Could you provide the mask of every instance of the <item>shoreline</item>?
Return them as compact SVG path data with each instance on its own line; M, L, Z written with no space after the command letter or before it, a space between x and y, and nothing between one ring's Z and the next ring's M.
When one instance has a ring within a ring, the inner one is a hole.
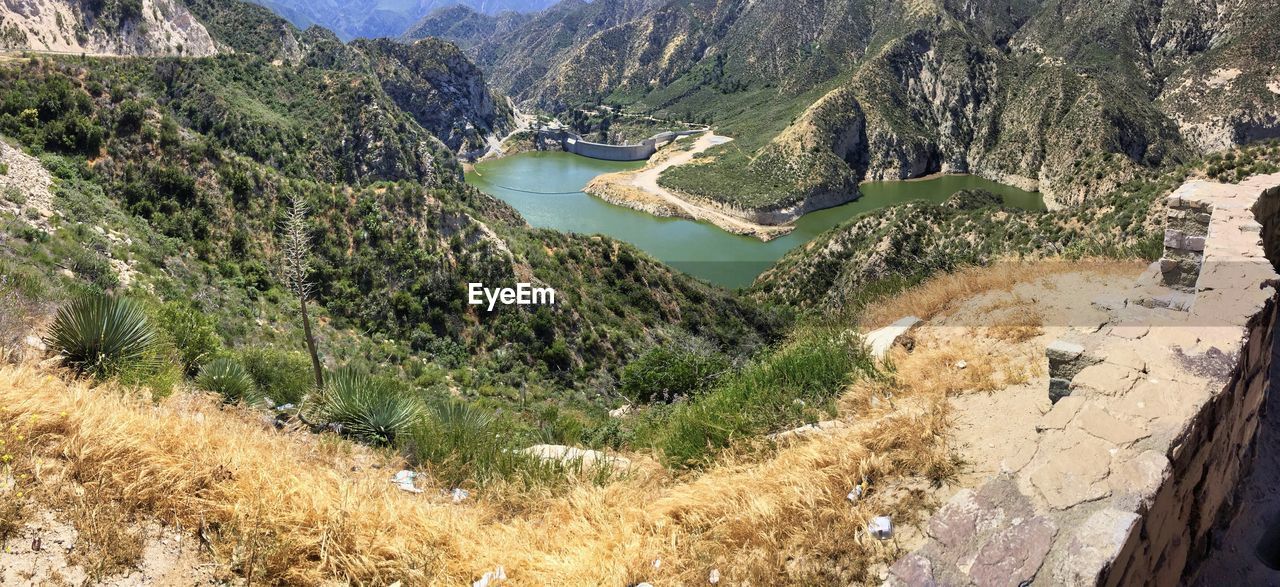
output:
M785 208L769 211L757 211L757 214L773 214L780 221L775 224L767 224L745 215L749 213L693 197L658 185L658 177L669 168L689 163L696 155L710 148L734 140L708 131L691 143L671 143L654 154L641 169L600 174L592 179L581 191L606 202L661 218L678 218L708 223L728 233L750 237L766 242L789 234L797 228L795 223L809 213L841 206L861 199L861 189L854 198L843 199L831 194L803 201ZM998 179L980 172L937 171L921 176L898 180L863 180L858 183L859 188L868 184L898 182L925 182L947 177L973 176L1039 194L1049 209L1054 209L1049 196L1039 189L1028 190L1020 185L1032 181L1014 176L1003 176ZM475 162L462 164L465 172L479 174L475 164L539 149L534 148L492 152Z
M707 222L729 233L753 237L766 242L790 233L795 229L794 224L768 225L753 222L713 206L697 202L661 187L657 181L661 173L673 166L686 164L696 155L709 148L732 140L709 131L697 138L689 148L673 151L670 145L662 149L649 160L643 169L601 174L583 188L584 192L607 202L661 217L673 217Z

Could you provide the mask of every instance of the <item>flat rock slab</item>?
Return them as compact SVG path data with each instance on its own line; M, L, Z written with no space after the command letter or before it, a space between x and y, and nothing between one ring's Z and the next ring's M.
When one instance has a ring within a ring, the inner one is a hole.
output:
M1129 424L1116 418L1110 414L1095 406L1090 405L1081 410L1075 421L1083 430L1094 436L1118 446L1126 446L1149 435L1145 428Z
M880 360L898 340L902 336L922 322L920 318L913 316L909 316L900 319L888 326L872 331L866 335L865 341L873 357Z
M608 466L619 469L628 469L631 461L622 457L611 456L599 451L561 445L542 444L529 447L523 450L524 453L546 461L558 462L564 465L574 465L580 463L585 469L599 465Z
M1065 585L1096 585L1102 574L1123 549L1140 520L1139 514L1107 508L1094 513L1074 530L1064 551L1064 556L1053 569L1054 583Z
M1036 514L1029 498L1021 493L1011 476L1001 474L977 490L962 490L955 495L933 516L928 525L931 542L919 551L901 559L891 567L887 585L973 585L984 587L1016 587L1031 581L1040 570L1057 534L1057 526L1049 517Z
M1066 509L1081 503L1106 497L1110 489L1105 482L1110 470L1111 452L1112 445L1079 431L1074 431L1081 437L1068 448L1056 452L1042 465L1031 474L1030 481L1054 510Z
M1051 547L1057 531L1055 524L1048 517L1038 516L1028 519L1015 519L1012 525L996 533L980 550L971 570L971 578L977 587L1019 587L1035 577Z

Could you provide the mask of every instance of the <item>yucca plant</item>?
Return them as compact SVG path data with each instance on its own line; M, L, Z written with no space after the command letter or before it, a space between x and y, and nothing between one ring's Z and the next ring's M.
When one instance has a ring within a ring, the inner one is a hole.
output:
M376 445L392 444L419 416L421 412L417 401L403 393L390 381L378 378L347 368L339 371L328 377L325 385L309 399L307 410L316 421L336 426L341 433Z
M239 401L251 402L256 400L258 396L256 387L248 372L240 363L229 357L220 357L214 359L202 367L195 383L202 389L220 394L226 402L233 403Z
M60 308L50 330L45 344L61 355L64 364L93 377L109 377L118 375L127 370L149 368L157 359L156 351L161 339L140 304L131 299L100 294L87 294Z

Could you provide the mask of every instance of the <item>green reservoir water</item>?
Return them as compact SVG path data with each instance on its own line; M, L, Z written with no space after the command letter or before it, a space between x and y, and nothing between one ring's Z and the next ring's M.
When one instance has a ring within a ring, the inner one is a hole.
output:
M481 163L466 178L473 186L512 205L534 226L584 234L604 234L633 244L654 257L692 275L729 288L744 287L787 252L854 216L893 204L921 200L940 202L961 189L982 188L1002 196L1007 205L1038 210L1045 209L1040 194L1024 191L974 176L944 176L926 180L868 183L861 186L863 196L855 202L807 214L797 221L794 232L768 242L726 232L712 225L683 219L661 218L599 200L580 191L591 179L602 173L641 168L644 162L612 162L592 159L562 152L530 152Z

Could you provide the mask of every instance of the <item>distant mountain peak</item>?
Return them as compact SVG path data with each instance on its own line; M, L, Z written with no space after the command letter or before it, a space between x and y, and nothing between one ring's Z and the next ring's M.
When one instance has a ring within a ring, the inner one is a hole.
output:
M301 28L316 24L329 28L345 41L358 38L398 37L422 18L441 9L461 5L481 14L494 15L505 12L528 13L539 12L554 4L554 0L251 0L276 12Z

